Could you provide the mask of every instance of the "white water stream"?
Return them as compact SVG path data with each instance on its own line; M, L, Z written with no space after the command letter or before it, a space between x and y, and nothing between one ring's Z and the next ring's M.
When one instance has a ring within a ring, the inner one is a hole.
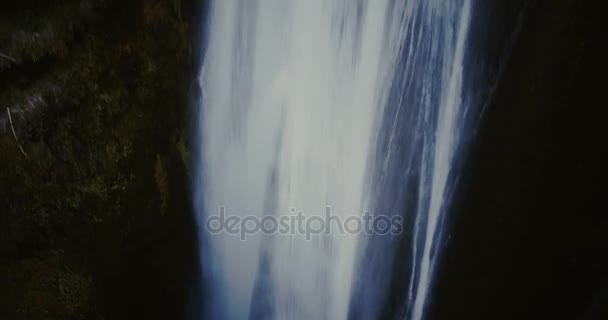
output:
M210 6L206 48L200 79L202 102L197 136L200 140L200 162L195 167L199 181L195 183L196 196L202 198L199 219L201 238L205 239L209 267L217 302L209 312L230 319L247 319L256 302L254 291L261 272L267 273L272 305L267 319L347 319L359 253L365 246L364 236L335 234L306 241L302 235L264 237L255 234L242 241L236 235L204 233L204 218L215 214L224 206L228 214L242 216L291 215L293 207L307 216L323 216L328 206L336 216L360 215L371 207L371 179L376 142L380 132L383 114L396 72L410 72L419 79L419 94L437 97L414 107L437 117L427 127L433 134L421 151L429 155L420 171L429 172L422 180L420 201L428 203L424 212L410 213L419 217L415 230L424 234L423 240L414 244L420 258L411 259L419 276L411 286L413 319L421 319L433 268L432 241L436 233L454 150L458 115L461 105L462 66L470 11L470 1L413 0L409 1L381 0L216 0ZM424 68L415 65L397 68L400 60L424 57ZM429 84L437 76L442 88L436 92Z

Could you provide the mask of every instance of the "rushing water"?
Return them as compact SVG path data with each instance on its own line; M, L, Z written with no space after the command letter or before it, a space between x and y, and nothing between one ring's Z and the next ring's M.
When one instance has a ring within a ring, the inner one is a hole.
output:
M439 235L451 170L466 108L462 102L462 70L470 11L470 0L373 0L293 0L218 0L211 3L204 60L200 78L202 97L197 132L200 152L195 185L206 290L206 316L214 318L345 319L349 317L378 318L384 302L381 294L374 295L362 313L352 314L352 302L367 278L366 268L391 263L387 260L368 260L370 250L393 250L389 239L369 238L364 235L330 235L306 240L303 235L248 236L246 242L226 233L210 234L204 231L205 218L216 214L220 207L237 216L294 215L294 209L308 216L322 216L328 206L334 214L343 218L368 211L389 210L382 214L410 216L412 234L411 255L400 265L410 265L409 292L403 303L408 318L422 319L436 255L435 241ZM385 205L402 202L407 193L416 195L415 206ZM374 292L388 292L388 284L374 284Z

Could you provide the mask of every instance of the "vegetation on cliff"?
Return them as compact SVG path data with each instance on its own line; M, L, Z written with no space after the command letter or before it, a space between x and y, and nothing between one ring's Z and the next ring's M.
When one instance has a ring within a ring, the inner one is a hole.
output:
M141 290L131 273L135 265L145 265L142 274L156 276L158 292L174 292L179 281L164 273L176 239L168 239L188 225L188 106L193 75L192 56L194 6L191 2L179 0L66 0L50 2L23 0L0 4L0 219L0 319L49 319L122 318L111 313L124 314L119 296ZM151 246L160 241L169 242L152 251ZM19 150L20 143L26 156Z

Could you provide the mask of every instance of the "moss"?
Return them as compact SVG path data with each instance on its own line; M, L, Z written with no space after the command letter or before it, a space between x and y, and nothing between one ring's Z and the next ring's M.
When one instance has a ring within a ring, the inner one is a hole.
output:
M91 277L71 271L63 261L64 257L59 252L52 252L41 259L28 260L23 262L21 266L26 273L28 278L25 284L23 300L18 308L18 313L22 318L31 319L63 319L67 318L82 319L91 295Z
M158 189L160 202L160 211L161 215L165 214L167 207L169 195L169 185L168 178L169 180L168 173L166 167L165 161L162 160L160 155L157 155L156 159L155 170L154 174L156 185Z
M190 160L192 156L187 145L187 143L182 132L177 132L176 135L176 142L175 146L185 167L186 167L188 175L191 176L191 171Z
M180 216L169 196L169 184L189 184L174 175L186 171L189 156L187 142L183 137L176 138L176 132L185 132L189 82L192 77L191 51L192 23L182 19L174 1L66 0L48 4L44 11L28 1L16 5L8 19L0 12L0 52L16 57L17 63L0 58L0 106L10 106L17 135L31 161L22 156L9 128L2 126L6 114L0 113L0 285L19 277L13 286L0 286L0 302L0 314L0 319L78 319L85 315L98 314L104 318L106 313L91 296L108 295L108 299L117 294L100 291L113 269L99 270L98 264L119 264L110 261L126 261L155 237L163 237L169 222ZM110 253L97 249L112 246Z
M15 303L14 309L6 317L24 319L43 319L47 320L56 319L83 319L93 298L92 281L90 275L76 271L70 267L70 263L63 251L51 251L34 258L29 258L17 261L0 268L0 282L13 291L14 296L10 303Z

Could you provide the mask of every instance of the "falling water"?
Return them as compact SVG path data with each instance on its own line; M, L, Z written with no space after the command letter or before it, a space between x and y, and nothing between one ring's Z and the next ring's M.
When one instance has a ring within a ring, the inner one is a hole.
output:
M224 207L227 213L240 216L291 215L298 210L309 216L324 215L326 208L342 218L376 208L379 197L374 191L380 174L377 163L391 158L396 144L383 151L376 145L387 136L392 141L420 142L407 150L423 159L398 170L420 172L419 204L417 212L401 212L397 214L416 216L413 266L410 301L404 301L415 319L421 318L436 253L432 249L444 206L443 199L460 128L462 67L470 1L416 0L308 0L304 1L270 0L216 0L210 6L206 46L200 80L202 95L197 134L200 150L195 187L206 283L207 316L215 318L344 319L348 318L354 283L363 276L355 274L368 243L363 235L333 235L306 240L302 235L261 236L252 235L242 242L237 235L207 234L204 230L205 219ZM399 112L412 115L407 124L397 122ZM409 130L417 131L404 140L396 137ZM393 123L387 125L388 113L396 115Z
M409 302L413 320L421 319L429 288L437 250L433 251L438 234L438 225L442 211L445 205L446 189L453 162L454 152L457 146L457 138L463 129L458 127L458 123L466 109L462 100L463 62L471 8L470 0L464 0L459 9L459 19L452 20L453 25L447 29L443 61L443 76L439 107L432 143L426 143L423 148L425 155L430 155L423 165L432 168L421 181L423 191L420 200L428 203L418 208L429 211L417 213L417 222L415 228L416 235L424 234L423 240L414 244L414 252L422 251L418 268L413 268L418 274L418 281L415 285L415 292L410 292L408 296L413 303L413 308ZM455 2L443 4L448 10L455 11ZM416 258L412 260L417 263Z

